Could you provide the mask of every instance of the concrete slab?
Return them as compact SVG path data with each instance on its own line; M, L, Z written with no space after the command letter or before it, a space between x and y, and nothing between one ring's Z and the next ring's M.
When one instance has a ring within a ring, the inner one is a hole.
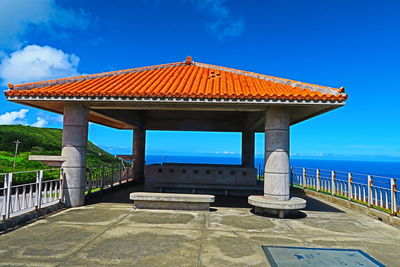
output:
M259 249L256 243L240 234L230 231L211 231L206 233L203 250L202 251L200 261L198 266L216 266L214 267L225 266L237 267L244 266L266 266L266 259Z
M102 225L107 226L119 221L129 213L133 209L129 209L117 207L104 207L100 206L92 207L88 206L84 207L72 208L56 214L47 218L47 222L52 222L58 224L65 224L72 225L76 224L81 225Z
M400 259L398 252L400 241L400 229L385 224L368 216L334 205L329 205L306 197L308 207L302 211L305 216L294 219L280 219L255 215L247 203L247 198L217 198L215 204L209 212L195 211L133 210L128 194L136 189L128 188L91 201L90 205L70 209L44 218L36 222L0 236L0 266L219 266L270 266L261 246L282 246L320 248L360 249L387 266L398 266Z
M324 218L315 218L317 219L294 220L286 220L285 222L288 226L292 228L295 233L299 235L316 236L324 235L325 236L353 236L368 235L373 236L379 233L374 230L365 226L356 220L347 220L333 221L332 219ZM355 228L357 231L355 232Z
M261 216L254 215L250 209L240 209L224 208L220 208L215 212L210 212L210 224L209 228L212 230L228 231L245 232L260 232L279 233L281 234L290 232L291 230L288 226L279 222L279 220L275 220Z
M201 232L189 230L176 230L166 229L154 231L154 229L140 229L128 228L124 226L117 225L89 244L73 257L69 263L74 266L79 265L83 265L87 266L115 264L127 266L196 266L201 238Z
M41 263L50 263L62 261L85 245L107 229L103 226L75 225L70 225L50 223L44 220L21 228L12 232L5 234L0 237L0 253L1 263L12 263L16 261L32 263L34 262Z
M173 229L194 229L199 230L203 228L205 223L206 217L206 212L173 211L157 210L134 210L125 218L118 225L123 225L127 227L142 228Z

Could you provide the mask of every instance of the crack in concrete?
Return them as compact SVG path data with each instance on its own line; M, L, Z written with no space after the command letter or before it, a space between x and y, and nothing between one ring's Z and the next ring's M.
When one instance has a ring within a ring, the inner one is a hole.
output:
M201 255L203 252L205 240L207 236L208 230L208 226L210 222L210 213L208 212L206 212L205 215L204 223L201 234L201 241L199 249L198 257L197 262L197 267L201 267Z

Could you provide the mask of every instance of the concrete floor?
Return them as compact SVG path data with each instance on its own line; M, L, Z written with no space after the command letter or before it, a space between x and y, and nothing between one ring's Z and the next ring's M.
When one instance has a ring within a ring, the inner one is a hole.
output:
M218 198L211 212L167 211L134 210L128 199L129 192L138 188L126 188L121 191L93 200L86 206L62 211L0 236L0 266L165 266L269 266L260 245L361 249L387 266L400 266L400 230L361 214L336 206L331 206L308 198L309 204L302 218L284 220L257 216L251 213L245 198Z

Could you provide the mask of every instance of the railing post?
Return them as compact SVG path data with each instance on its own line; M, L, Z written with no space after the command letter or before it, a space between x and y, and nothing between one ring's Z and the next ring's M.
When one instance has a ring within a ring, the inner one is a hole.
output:
M372 179L371 175L368 175L367 182L367 187L368 201L368 205L369 207L372 206Z
M353 196L352 187L352 174L350 173L348 173L348 199L351 200L352 200Z
M97 182L98 184L97 179L99 177L96 177L96 182L95 179L94 167L90 167L92 168L89 168L90 181L89 188L89 192L92 193L92 190L96 188L97 188Z
M105 180L104 182L105 178L105 174L104 165L102 165L101 181L101 190L105 189L104 188Z
M122 180L121 182L122 178L122 163L123 162L119 161L119 166L118 164L119 168L119 184L121 184Z
M88 167L86 169L86 186L85 191L87 191L87 195L89 196L91 192L92 184L92 176L91 169L92 168Z
M6 189L5 193L6 193L4 201L5 203L5 219L11 218L10 217L11 211L12 193L12 173L7 173L5 177L4 185Z
M63 170L61 167L60 172L60 192L59 199L60 203L63 203L64 201L64 175L65 175Z
M316 189L319 193L320 189L320 170L318 169L316 169Z
M290 182L290 187L294 186L293 185L294 174L294 170L293 167L290 167L290 176L289 181L290 179L289 184Z
M114 185L114 163L112 163L111 172L111 187L115 186Z
M306 188L307 187L306 172L306 168L303 168L303 173L302 171L303 175L302 179L303 177L303 188Z
M335 171L331 171L331 194L334 196L336 193L335 176L337 175L335 175Z
M4 174L3 187L3 200L2 205L1 212L0 216L1 214L2 219L5 219L6 200L7 191L6 187L7 189L7 174Z
M395 180L396 179L392 178L390 180L390 184L391 192L390 190L391 202L391 211L393 215L397 215L397 196L396 194L397 190Z
M38 209L42 208L41 207L42 197L42 186L43 170L39 170L38 172L37 170L36 187L36 204L35 208Z

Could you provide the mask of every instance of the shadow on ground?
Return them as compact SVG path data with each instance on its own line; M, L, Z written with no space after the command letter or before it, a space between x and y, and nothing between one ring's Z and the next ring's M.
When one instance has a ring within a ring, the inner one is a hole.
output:
M119 203L134 204L129 198L130 193L135 192L140 192L145 191L143 185L139 184L137 185L130 185L123 188L117 191L104 192L87 199L85 204L90 205L100 203ZM221 207L232 208L247 208L251 209L253 207L247 203L247 196L223 196L215 195L215 203L211 204L215 208ZM303 210L307 211L328 212L337 212L341 213L343 211L332 206L317 200L304 195L294 190L293 195L299 197L306 199L307 203L307 207Z

